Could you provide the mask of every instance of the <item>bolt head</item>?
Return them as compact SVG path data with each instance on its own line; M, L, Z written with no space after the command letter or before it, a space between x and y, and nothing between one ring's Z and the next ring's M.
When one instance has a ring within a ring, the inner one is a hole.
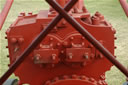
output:
M71 53L68 54L69 59L72 59L73 58L73 54Z

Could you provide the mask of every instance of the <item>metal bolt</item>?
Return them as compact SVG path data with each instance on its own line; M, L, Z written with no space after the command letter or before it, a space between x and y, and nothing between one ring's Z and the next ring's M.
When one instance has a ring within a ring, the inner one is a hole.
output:
M89 57L87 53L85 53L84 56L85 59L88 59Z
M102 75L99 77L104 80L106 78L104 77L106 76Z
M66 75L63 76L64 79L68 79L68 76Z
M36 54L35 56L36 60L40 60L40 54Z
M50 41L53 41L53 38L50 38Z
M93 48L93 45L91 44L89 44L89 47Z
M113 28L113 30L112 30L114 34L116 34L116 30Z
M86 80L88 78L85 76L81 76L81 77L82 80Z
M72 79L77 79L77 75L73 74L75 75L72 75Z
M13 43L13 44L17 42L17 39L15 38L11 38L11 43Z
M52 60L56 60L56 54L52 54Z
M100 52L99 57L102 58L103 58L103 56Z
M16 47L14 50L14 52L17 52L19 49L19 47Z
M25 16L25 12L21 12L20 15L21 16Z
M52 66L53 69L55 66L55 64L50 65Z
M30 12L28 14L29 16L33 16L31 15L34 13Z
M83 41L85 38L86 37L82 37Z
M9 32L9 29L7 29L7 31L5 33L7 36Z
M117 37L114 37L115 40L117 40Z
M68 42L63 42L63 46L66 47L68 46Z
M58 43L57 42L57 46L60 46L62 44Z
M72 53L69 53L69 59L72 59L73 57Z
M95 82L95 79L93 78L88 79L92 82Z

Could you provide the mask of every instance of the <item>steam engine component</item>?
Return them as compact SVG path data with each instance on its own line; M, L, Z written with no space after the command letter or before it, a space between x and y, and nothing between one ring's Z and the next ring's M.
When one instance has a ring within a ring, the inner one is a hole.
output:
M64 19L62 19L50 32L42 41L27 57L20 66L16 69L14 73L19 79L18 85L28 84L31 85L108 85L105 81L105 72L110 70L110 69L112 65L99 50L92 44L79 32L68 22ZM8 56L10 60L10 62L9 67L14 69L16 68L12 66L19 60L20 56L31 43L36 38L38 34L40 34L58 14L54 8L50 7L50 9L48 10L42 10L37 14L30 13L26 14L27 13L20 13L20 14L14 23L10 26L6 32L6 38L8 41L8 45L7 47L9 51L9 55ZM114 49L116 49L116 46L114 44L114 40L118 39L114 35L116 32L114 28L113 28L111 24L106 21L104 17L101 13L97 12L96 12L92 17L84 5L84 0L78 0L77 4L68 12L70 16L71 16L92 35L93 35L95 39L99 41L113 56L114 54ZM57 3L63 7L71 0L56 0ZM124 67L120 65L116 65L126 76L127 70L126 72ZM0 85L4 80L0 79ZM13 70L9 70L7 73L10 71L13 72ZM116 60L115 61L115 63L119 63ZM10 75L9 73L6 77ZM1 77L4 79L5 79L5 77Z
M63 85L67 84L71 85L76 83L80 85L108 85L105 81L105 72L109 70L111 68L112 64L91 44L77 31L66 21L63 18L56 26L31 54L26 59L15 72L15 75L19 77L20 79L20 85L22 84L26 84L27 83L31 85ZM41 11L37 14L27 13L29 14L22 13L18 16L17 20L10 26L6 33L7 35L8 45L7 47L9 50L10 65L13 64L24 50L32 41L49 23L57 14L57 13L54 9L50 8L50 10L43 10ZM72 9L69 13L69 14L74 18L86 29L99 41L114 55L114 42L115 36L114 38L115 31L109 23L105 20L103 15L97 11L93 17L92 17L83 4L84 2L83 0L79 0L79 2ZM65 7L64 6L67 2L67 0L57 0L61 6Z

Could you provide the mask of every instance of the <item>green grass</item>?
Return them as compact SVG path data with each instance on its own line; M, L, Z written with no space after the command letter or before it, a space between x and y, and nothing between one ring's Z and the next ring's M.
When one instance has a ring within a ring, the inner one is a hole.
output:
M85 4L89 11L90 13L91 11L92 15L97 11L101 12L105 17L113 26L117 31L116 37L117 35L118 39L115 43L118 48L117 47L116 54L117 58L123 65L128 66L128 55L127 57L128 49L127 51L128 47L128 20L123 11L118 1L119 0L85 0ZM8 17L4 25L2 30L0 32L0 76L4 75L3 74L8 68L7 66L9 62L7 61L9 61L6 57L7 53L8 55L8 50L4 47L7 45L7 41L4 39L5 35L5 34L6 29L11 25L9 24L13 23L19 14L20 12L24 12L28 13L29 12L38 13L40 9L41 10L44 9L48 9L48 4L43 1L45 0L15 0L15 1L12 7ZM108 82L108 85L122 85L123 82L125 82L125 77L117 68L113 66L111 70L106 73L107 74L106 78L107 77L106 81ZM0 11L5 1L6 0L0 0ZM12 77L14 77L13 75Z

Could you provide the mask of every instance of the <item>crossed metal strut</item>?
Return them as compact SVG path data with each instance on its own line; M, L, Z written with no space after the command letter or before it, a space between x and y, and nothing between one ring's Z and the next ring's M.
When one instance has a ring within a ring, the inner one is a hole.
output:
M46 36L57 24L62 18L64 18L78 31L92 44L106 57L109 61L113 64L122 72L128 77L128 72L126 68L121 64L120 63L120 62L116 60L114 56L105 48L104 47L101 43L94 38L86 29L82 26L73 18L69 15L68 14L67 12L73 7L78 0L71 0L64 8L64 9L56 2L52 0L46 0L55 10L59 12L59 15L56 16L55 19L53 19L49 25L36 37L32 42L19 57L11 66L7 72L0 78L0 85L2 85L7 79L16 69L27 57L38 45Z

